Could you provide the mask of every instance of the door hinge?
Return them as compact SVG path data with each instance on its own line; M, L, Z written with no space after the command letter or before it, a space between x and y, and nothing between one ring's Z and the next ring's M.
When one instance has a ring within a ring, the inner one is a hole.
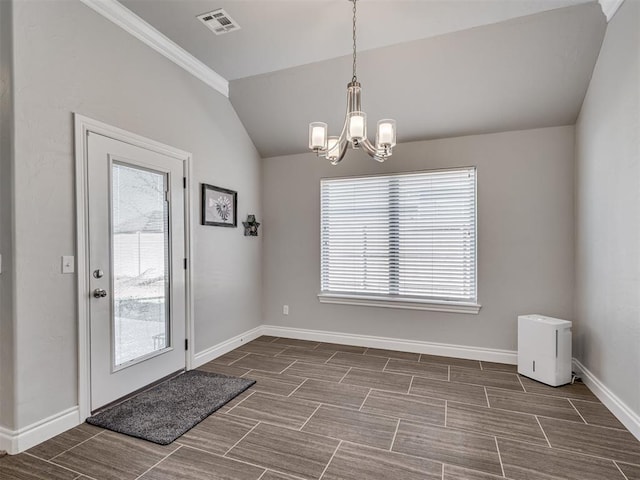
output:
M184 258L183 261L184 265L184 269L187 270L187 258Z
M188 339L185 339L185 351L188 350Z
M183 188L186 189L187 185L187 181L186 177L183 177Z

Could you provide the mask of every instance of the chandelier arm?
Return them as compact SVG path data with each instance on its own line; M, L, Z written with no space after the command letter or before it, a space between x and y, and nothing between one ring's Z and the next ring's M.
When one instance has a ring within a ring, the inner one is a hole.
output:
M362 146L366 153L370 156L375 160L381 163L386 160L386 156L380 154L371 142L366 138L360 142L360 146Z
M347 95L347 104L344 123L343 122L343 127L339 136L338 142L342 151L343 147L344 147L346 151L347 137L347 132L349 121L350 106L349 101L349 92Z
M331 162L332 165L336 165L342 161L346 154L347 150L347 144L346 142L343 144L339 144L340 146L340 153L337 159Z

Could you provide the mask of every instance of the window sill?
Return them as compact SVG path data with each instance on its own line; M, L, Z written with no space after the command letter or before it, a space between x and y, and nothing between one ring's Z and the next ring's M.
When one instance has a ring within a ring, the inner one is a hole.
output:
M428 300L392 298L344 294L324 293L319 293L318 298L321 303L389 308L434 311L454 313L473 314L478 314L481 307L479 304L463 302L452 302Z

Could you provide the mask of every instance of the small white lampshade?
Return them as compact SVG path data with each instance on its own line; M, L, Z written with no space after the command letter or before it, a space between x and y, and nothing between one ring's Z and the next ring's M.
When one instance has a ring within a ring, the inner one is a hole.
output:
M328 138L328 144L326 156L327 159L333 161L338 159L340 153L339 142L339 137L332 136Z
M359 111L355 111L350 113L349 114L349 122L347 132L347 139L350 141L355 141L359 142L366 138L366 113Z
M327 124L322 122L313 122L309 124L309 148L313 150L325 150L327 146Z
M395 120L389 119L384 119L379 121L377 125L376 146L377 148L386 147L390 148L396 145L396 124Z

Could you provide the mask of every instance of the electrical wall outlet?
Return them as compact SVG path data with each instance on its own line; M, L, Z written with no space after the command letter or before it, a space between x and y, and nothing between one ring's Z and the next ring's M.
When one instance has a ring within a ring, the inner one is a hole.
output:
M289 315L289 306L287 305L283 305L283 315Z

